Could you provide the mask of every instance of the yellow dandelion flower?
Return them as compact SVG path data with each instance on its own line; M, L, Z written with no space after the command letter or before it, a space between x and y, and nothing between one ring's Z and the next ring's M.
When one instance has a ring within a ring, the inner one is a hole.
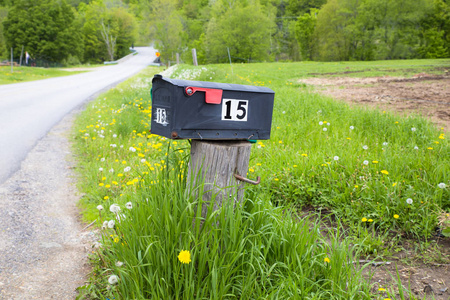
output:
M390 174L389 173L387 170L383 170L380 172L386 175Z
M327 257L325 257L324 260L325 263L330 263L331 262L329 258Z
M302 154L303 157L307 157L309 155L305 154Z
M386 289L380 287L378 290L379 291L386 291Z
M368 222L373 222L373 219L368 219Z
M183 250L179 253L178 257L179 261L184 264L189 264L191 261L191 256L189 251L187 250Z
M374 161L376 160L372 161L373 164L378 164L378 161Z
M107 200L110 198L107 196L105 196L104 199Z
M356 185L355 184L354 188L358 188L360 186Z
M363 222L367 222L367 218L365 217L364 217L360 220Z
M397 184L397 182L394 182L392 185L392 187L395 187Z
M433 148L431 147L426 148L429 150L433 150Z
M104 186L104 183L99 183L99 186Z
M400 218L399 217L399 215L398 214L394 214L393 218L394 217L396 219Z

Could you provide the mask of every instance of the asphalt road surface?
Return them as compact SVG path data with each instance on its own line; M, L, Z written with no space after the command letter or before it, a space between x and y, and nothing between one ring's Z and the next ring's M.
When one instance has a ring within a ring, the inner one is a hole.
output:
M155 49L147 47L137 47L138 54L119 64L107 66L98 70L75 75L30 82L4 85L0 85L0 185L20 168L20 164L25 158L27 154L42 137L67 114L98 92L109 88L136 73L151 63L156 58Z

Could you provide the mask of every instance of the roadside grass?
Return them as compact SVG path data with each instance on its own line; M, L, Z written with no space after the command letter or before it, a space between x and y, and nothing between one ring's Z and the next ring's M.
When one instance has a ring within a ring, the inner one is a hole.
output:
M0 85L7 84L22 82L40 80L54 77L58 77L72 75L83 72L85 71L73 71L69 72L62 69L50 68L26 67L13 67L13 72L11 73L11 66L0 66Z
M208 216L202 229L193 225L198 218L194 207L200 201L185 191L184 177L190 146L186 141L171 141L149 133L151 106L149 94L151 78L162 69L151 68L103 95L89 105L76 121L74 137L76 151L79 156L80 188L84 195L81 201L85 219L103 221L102 240L93 251L94 270L90 283L82 288L82 297L100 298L105 297L144 299L152 297L170 299L238 298L247 299L286 299L295 293L302 299L373 299L396 298L392 291L374 294L353 257L386 255L386 246L393 238L412 237L422 240L432 236L437 228L438 216L449 212L450 204L450 151L446 134L419 116L404 117L387 112L354 108L312 92L307 86L297 83L297 79L323 64L323 70L336 71L333 62L327 70L325 63L275 64L243 65L213 65L204 67L178 66L165 73L176 78L269 86L276 92L271 141L258 141L253 148L248 177L260 175L263 179L261 186L247 188L245 204L233 210L229 206ZM325 235L320 232L321 224L297 217L295 212L307 207L314 207L317 211L333 216L336 229ZM188 250L192 262L184 265L176 259L181 250ZM439 60L425 63L441 66L449 61ZM108 211L113 203L122 208L119 212ZM424 65L422 61L408 61L413 65ZM388 67L402 62L386 62Z

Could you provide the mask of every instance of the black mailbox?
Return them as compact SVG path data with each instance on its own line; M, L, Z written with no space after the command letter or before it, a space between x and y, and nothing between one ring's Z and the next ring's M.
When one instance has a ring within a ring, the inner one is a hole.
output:
M155 75L152 81L152 109L151 132L168 138L175 139L254 140L269 139L271 127L274 99L274 91L266 87L261 87L232 84L182 80L164 78L160 75Z

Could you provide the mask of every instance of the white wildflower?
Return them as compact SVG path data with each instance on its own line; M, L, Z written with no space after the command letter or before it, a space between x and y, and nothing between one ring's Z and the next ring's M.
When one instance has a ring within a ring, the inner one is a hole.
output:
M142 158L144 159L141 159L141 162L144 163L146 162L146 159Z
M324 126L323 131L327 131L327 128L325 127Z
M114 228L115 224L115 221L114 220L110 220L107 225L109 229L110 227L111 229Z
M117 283L118 283L118 279L119 279L117 275L111 275L108 279L109 284L113 285Z
M415 146L414 149L417 150L419 149L418 146Z
M112 167L109 171L110 173L114 173L114 169Z
M119 205L115 204L112 204L110 207L110 211L113 213L117 213L121 210Z
M388 142L383 142L383 146L387 146L388 144Z
M103 168L100 167L99 170L101 173L103 170Z
M327 123L327 126L330 126L330 123Z
M117 134L113 134L113 138L116 138L117 136Z
M339 157L338 156L334 156L334 160L337 161L339 160Z
M124 263L120 261L118 261L114 264L118 267L124 266L123 265Z
M104 162L105 160L105 158L101 158L101 162Z
M105 208L101 205L98 205L97 208L100 212L101 211Z
M369 163L369 161L368 160L364 160L363 163L364 165L368 165Z
M410 198L408 198L407 200L406 198L406 203L411 205L413 202L414 201Z
M363 147L364 150L367 150L368 148L367 144L366 146L365 144Z
M320 120L319 125L322 126L323 124L322 120L321 122Z
M132 202L127 202L125 205L126 208L131 210L132 208Z
M124 172L129 172L131 169L131 167L127 166L128 167L124 168Z
M354 126L351 126L349 127L351 131L352 130L354 129Z
M446 188L446 184L444 183L440 183L439 182L438 187L442 189Z
M134 147L130 147L129 150L132 152L136 152L136 149Z
M417 130L415 129L417 128L413 127L412 126L411 131L415 132Z

